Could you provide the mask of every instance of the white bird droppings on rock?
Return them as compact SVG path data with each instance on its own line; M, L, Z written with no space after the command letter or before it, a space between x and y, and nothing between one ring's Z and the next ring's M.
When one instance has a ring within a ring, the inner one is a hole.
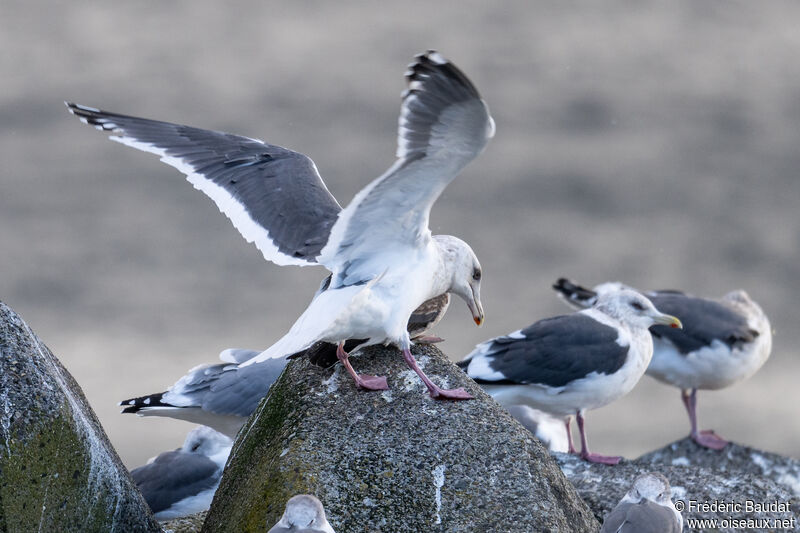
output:
M441 508L441 488L443 487L445 480L444 474L446 467L445 465L438 465L433 471L433 478L435 487L436 517L435 524L441 524L441 518L440 514Z

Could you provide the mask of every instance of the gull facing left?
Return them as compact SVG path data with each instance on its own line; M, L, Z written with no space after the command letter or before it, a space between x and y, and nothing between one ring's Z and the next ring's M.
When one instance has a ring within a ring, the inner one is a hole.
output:
M432 235L428 227L431 206L460 170L479 154L496 131L487 106L470 80L454 65L434 50L417 56L406 73L408 89L403 93L395 164L361 190L343 210L323 182L314 163L307 156L256 139L112 113L67 102L70 111L86 123L111 134L111 140L161 156L161 160L185 173L189 182L213 199L247 241L254 242L267 259L282 265L323 265L332 273L330 285L318 293L284 338L244 365L297 353L320 341L338 344L337 356L360 388L381 390L389 387L384 376L357 375L343 347L347 339L366 339L362 345L394 344L402 350L406 363L421 377L433 398L467 399L472 397L462 389L441 389L420 370L410 351L411 342L406 326L412 311L425 301L451 291L465 300L478 326L485 318L480 300L481 266L468 244L454 236Z

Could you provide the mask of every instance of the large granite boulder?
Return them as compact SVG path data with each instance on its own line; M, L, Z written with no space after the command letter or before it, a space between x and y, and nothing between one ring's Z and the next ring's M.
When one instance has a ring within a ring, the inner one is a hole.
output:
M431 400L418 377L406 367L398 350L374 346L351 358L358 372L387 375L391 391L369 392L358 390L339 364L331 370L315 367L304 359L293 360L240 432L204 526L206 532L262 531L279 520L287 500L297 493L313 493L323 502L330 522L339 533L361 531L395 533L405 532L596 531L600 526L544 448L435 347L418 345L414 350L421 367L441 385L466 388L476 399L460 402Z
M76 382L44 344L12 309L0 302L0 531L17 532L45 531L50 532L156 532L161 530L118 457Z
M634 479L641 473L652 471L659 472L669 479L673 489L673 499L684 518L684 531L800 531L799 517L796 512L800 501L799 464L797 460L731 443L720 452L699 447L691 439L687 438L633 460L624 460L615 467L586 463L573 455L554 453L556 459L567 477L600 521L613 508L630 488ZM693 520L716 520L694 523Z

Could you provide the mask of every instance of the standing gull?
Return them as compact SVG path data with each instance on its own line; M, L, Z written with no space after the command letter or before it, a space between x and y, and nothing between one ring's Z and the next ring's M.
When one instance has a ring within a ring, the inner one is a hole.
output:
M182 447L172 451L161 453L146 464L131 471L131 475L157 520L167 520L189 515L208 509L221 479L222 473L233 443L230 439L208 427L201 426L193 430L188 434Z
M638 476L630 489L615 508L606 516L603 522L601 533L681 533L683 526L683 518L676 508L671 499L671 490L669 482L664 476L658 473L652 472Z
M327 520L323 505L315 496L307 494L294 495L287 502L284 513L279 521L267 533L336 533Z
M406 362L423 380L433 398L470 399L464 389L442 390L423 373L410 353L411 339L405 327L413 310L427 300L450 291L466 301L477 324L481 324L484 316L480 298L481 267L471 248L456 236L432 235L428 227L431 206L460 170L480 153L494 133L494 122L476 88L457 67L433 50L417 56L406 73L408 89L403 93L395 164L361 190L343 210L322 181L312 160L302 154L245 137L122 115L67 102L70 111L86 123L113 134L110 139L161 156L162 161L183 171L194 186L210 196L249 242L254 242L267 259L282 265L322 265L332 272L331 283L314 298L286 336L247 364L296 353L321 340L337 344L337 356L360 388L387 389L386 377L358 375L351 366L343 343L349 339L367 339L362 345L395 344L402 350Z
M760 307L744 290L735 290L716 300L696 297L682 292L661 290L644 293L659 309L676 316L684 322L685 328L678 331L656 325L650 328L654 344L654 354L646 373L664 383L680 388L683 402L689 417L691 428L690 436L699 445L716 450L724 448L728 441L709 430L699 431L696 410L698 389L714 390L726 387L750 377L763 365L770 355L772 340L770 322ZM562 277L553 286L560 296L573 307L589 307L598 299L597 295L630 288L618 282L607 282L588 290Z
M431 344L444 341L439 337L426 334L427 332L440 322L449 307L450 299L449 293L445 293L422 303L410 316L407 325L407 329L411 340L418 344ZM307 349L292 355L290 358L307 356L312 363L326 368L336 363L338 359L337 355L338 345L320 340ZM350 339L345 342L343 349L347 354L364 344L366 339Z
M255 364L240 367L240 364L258 355L259 351L236 349L226 349L218 356L223 363L201 365L193 368L166 391L124 400L119 405L123 406L122 412L146 416L170 417L208 426L233 439L285 368L289 358L295 356L268 359ZM449 296L444 295L425 302L412 314L408 324L409 333L416 342L434 340L424 334L439 320L446 310ZM328 366L336 363L336 346L326 343L317 343L305 352L311 361L322 366ZM358 340L348 340L345 347L352 343L359 344Z
M622 458L590 453L584 426L584 411L607 405L630 391L642 376L652 356L653 344L647 328L655 323L681 328L679 319L659 312L648 299L634 291L620 291L601 296L591 309L541 320L524 329L480 343L459 365L496 400L503 405L526 405L565 419L569 453L577 453L572 444L570 425L572 416L576 414L581 440L581 458L594 463L615 464Z

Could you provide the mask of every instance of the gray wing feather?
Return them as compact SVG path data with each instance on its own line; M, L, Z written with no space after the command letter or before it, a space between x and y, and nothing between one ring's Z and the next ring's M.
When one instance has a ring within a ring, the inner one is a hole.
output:
M715 340L721 341L731 347L754 341L759 333L750 328L746 317L717 301L685 295L676 291L656 291L647 295L659 311L679 317L684 326L682 330L663 326L652 326L650 330L653 336L664 338L673 344L681 353L686 354L707 347Z
M272 384L277 380L287 363L287 358L276 358L242 367L224 363L199 367L185 376L163 396L163 400L182 407L199 407L206 411L218 414L247 417L254 411L260 401L268 392Z
M485 355L491 369L502 374L504 378L492 381L478 380L490 383L540 384L555 387L564 386L593 372L608 374L615 372L623 365L627 357L629 347L617 344L618 333L616 329L598 322L582 314L578 313L550 318L539 321L520 331L522 338L507 336L492 339Z
M221 414L230 414L247 417L255 410L261 400L268 392L271 386L277 379L283 371L287 363L287 358L279 358L277 359L270 359L244 367L238 367L234 370L221 375L220 379L210 385L209 393L205 396L202 406L204 410Z
M600 533L680 533L679 523L674 513L666 507L646 499L638 503L621 503L606 516Z
M192 183L212 198L247 240L255 242L266 258L279 264L313 264L324 245L341 208L320 177L313 162L305 155L258 140L236 135L108 112L67 102L70 111L87 124L116 135L113 139L136 148L161 155L164 161L184 172Z
M221 468L206 456L176 450L160 454L152 463L133 469L131 475L154 514L162 511L181 500L212 488L219 482L221 475Z
M448 292L428 300L424 302L411 314L407 325L407 329L412 339L421 335L434 326L440 321L448 309L450 301L450 296Z
M332 230L328 243L319 260L338 275L332 282L333 288L365 281L381 274L365 264L376 248L414 247L431 235L428 226L430 209L437 198L465 165L479 154L493 134L494 125L486 105L473 85L459 69L435 52L428 52L417 57L407 73L408 89L404 94L399 124L397 161L387 172L364 188L342 212Z

